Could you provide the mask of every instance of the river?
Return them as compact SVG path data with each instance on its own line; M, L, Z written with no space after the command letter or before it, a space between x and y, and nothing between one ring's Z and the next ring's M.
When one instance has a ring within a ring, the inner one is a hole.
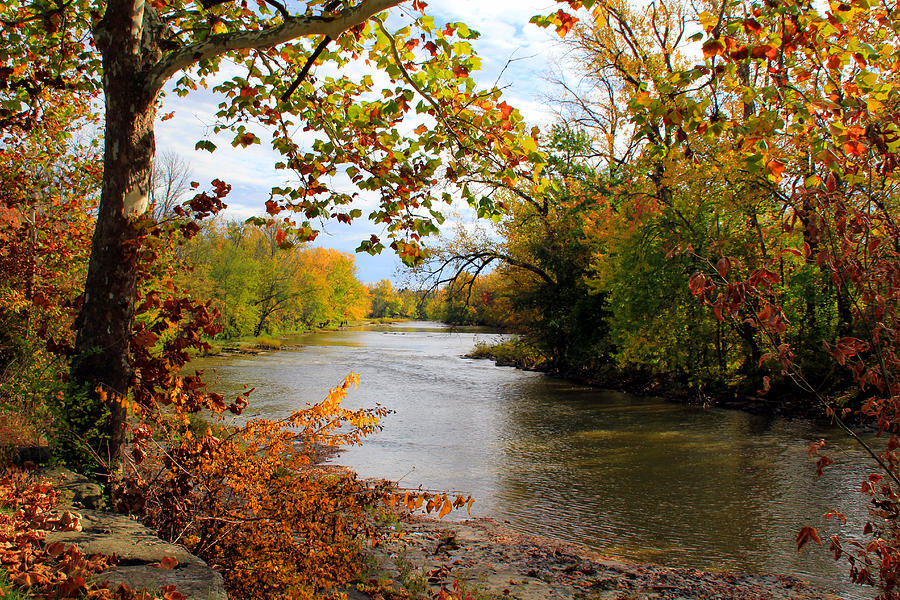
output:
M843 509L852 521L843 529L848 536L859 529L864 516L859 485L869 471L861 452L835 429L808 421L755 416L735 411L695 407L595 389L462 356L478 341L493 342L500 336L475 329L454 330L438 323L416 322L311 334L290 339L297 346L262 356L210 358L200 362L216 390L234 394L246 385L257 387L251 396L250 413L271 419L318 400L350 371L361 374L359 391L352 391L345 405L352 408L381 404L396 412L383 420L385 430L335 459L365 476L400 480L404 486L471 493L476 499L471 513L503 520L518 531L584 544L606 555L673 566L797 575L848 597L872 597L872 593L842 584L847 567L828 556L827 547L817 546L797 552L794 540L802 525L817 526L824 542L840 525L821 516L830 509ZM819 479L806 450L811 442L828 437L835 464Z

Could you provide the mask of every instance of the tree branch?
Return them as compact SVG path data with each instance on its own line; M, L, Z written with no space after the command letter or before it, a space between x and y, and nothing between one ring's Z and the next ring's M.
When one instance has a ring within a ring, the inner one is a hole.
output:
M308 58L301 71L289 87L281 97L281 101L287 101L299 85L307 76L312 66L319 56L324 50L332 39L328 36L324 36L319 43L313 52Z
M334 39L347 30L364 22L375 15L399 4L405 0L363 0L358 5L340 12L336 16L307 15L286 19L281 25L262 31L243 31L213 35L201 42L193 43L169 54L153 66L149 71L146 82L149 91L157 92L172 75L200 61L214 58L230 51L267 48L302 37L314 35L324 35Z

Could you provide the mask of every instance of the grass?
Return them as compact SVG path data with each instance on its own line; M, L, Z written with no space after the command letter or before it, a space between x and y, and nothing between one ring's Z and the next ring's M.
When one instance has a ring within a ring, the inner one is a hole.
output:
M253 348L264 350L279 350L282 348L283 344L282 340L270 337L258 337L252 342Z
M19 588L11 583L9 579L8 573L5 568L0 567L0 600L28 600L30 597Z
M430 592L430 588L427 574L422 567L416 568L413 564L407 557L405 548L395 559L395 565L399 573L399 579L405 588L415 596L425 596Z
M500 365L514 366L526 369L540 369L548 363L548 358L542 354L535 348L518 338L496 344L477 343L474 349L466 355L467 358L480 359L492 359Z

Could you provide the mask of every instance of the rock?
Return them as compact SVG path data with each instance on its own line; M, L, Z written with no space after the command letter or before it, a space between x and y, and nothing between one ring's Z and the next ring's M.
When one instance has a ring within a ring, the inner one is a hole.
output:
M372 576L377 579L393 573L402 562L407 572L411 567L426 573L433 592L458 582L462 589L493 598L507 598L513 600L647 600L658 598L668 600L691 600L701 598L721 600L837 600L837 596L815 588L806 582L786 576L768 576L707 572L633 563L600 557L584 547L520 534L490 519L472 519L461 522L439 521L404 514L399 524L391 529L393 535L382 543L367 549Z
M44 475L54 481L58 490L62 492L64 502L76 508L86 508L96 510L104 509L105 503L102 487L83 476L61 467L57 467L43 471Z
M52 456L49 447L44 445L22 446L12 446L0 445L0 457L9 458L10 462L19 467L23 467L29 464L40 465L45 465L51 460Z
M125 583L133 589L159 590L166 585L174 585L180 593L197 600L227 600L222 576L207 566L205 562L189 553L182 547L162 541L150 530L127 516L90 510L81 510L82 531L56 531L49 533L46 539L50 544L57 541L77 546L86 554L116 555L117 561L114 566L96 575L97 581L108 581L113 584ZM177 565L169 570L156 565L166 557L177 558Z

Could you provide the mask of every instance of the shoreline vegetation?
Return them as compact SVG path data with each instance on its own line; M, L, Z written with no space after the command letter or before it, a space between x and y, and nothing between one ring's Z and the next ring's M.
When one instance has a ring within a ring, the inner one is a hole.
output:
M297 336L330 331L338 331L348 328L372 325L389 325L395 323L410 321L408 318L399 318L384 317L380 318L372 318L301 329L278 335L245 336L221 339L212 339L208 341L210 348L200 355L205 357L232 354L248 354L253 355L290 348L295 345L284 343L286 339Z
M689 405L697 405L743 411L751 413L817 419L823 419L821 407L807 402L786 390L771 392L765 396L742 393L726 388L705 390L702 385L690 386L640 373L617 373L613 376L559 369L537 349L522 338L517 337L497 344L477 343L475 348L462 358L478 360L493 360L496 365L537 372L592 387L607 389L639 396L652 396Z

